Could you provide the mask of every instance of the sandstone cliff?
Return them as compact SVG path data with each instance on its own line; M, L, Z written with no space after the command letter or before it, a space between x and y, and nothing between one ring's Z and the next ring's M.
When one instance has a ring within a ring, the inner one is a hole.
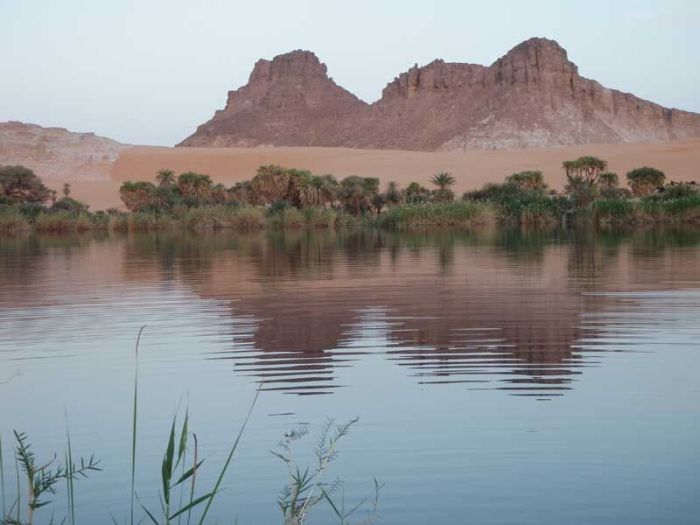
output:
M109 171L113 162L117 159L119 152L128 146L107 138L101 137L91 133L74 133L62 128L47 128L32 124L17 122L0 122L0 165L10 165L19 164L30 168L45 180L58 179L69 179L74 181L103 180L109 179Z
M434 61L423 67L416 66L401 74L385 87L381 99L370 106L336 84L327 75L326 68L311 51L296 51L258 62L246 86L230 93L226 106L179 146L342 146L358 148L402 149L431 151L568 145L573 144L662 141L700 137L700 115L663 107L628 94L606 88L579 75L577 66L569 60L566 51L552 40L533 38L518 45L490 66Z

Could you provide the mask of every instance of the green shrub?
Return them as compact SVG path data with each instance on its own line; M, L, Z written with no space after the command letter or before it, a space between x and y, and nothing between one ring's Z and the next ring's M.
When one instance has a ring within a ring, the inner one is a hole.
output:
M277 228L288 229L300 228L304 226L305 222L305 218L301 211L294 207L288 207L269 217L269 224L272 226Z
M303 210L304 217L306 225L313 228L332 229L334 228L336 224L337 214L335 210L326 208L316 207L311 207Z
M562 217L570 209L570 201L564 197L548 196L531 192L519 192L519 193L506 196L496 203L496 207L500 219L506 222L511 222L528 225L541 224L550 224L559 221Z
M236 214L236 209L223 206L215 207L202 207L192 208L184 213L180 220L186 227L197 230L211 230L229 227L232 223L232 216Z
M663 187L663 190L656 197L662 200L672 200L696 196L700 194L700 190L697 185L688 183L681 182L681 183L672 182Z
M249 206L242 206L237 208L235 213L230 216L230 226L239 230L252 230L259 229L265 226L266 223L265 214L262 209Z
M379 227L395 229L421 227L470 226L483 222L486 218L486 207L478 203L461 201L462 202L440 203L408 204L392 207L378 217L374 222Z
M635 196L644 196L649 195L654 192L657 188L663 186L665 179L665 174L661 171L655 168L647 167L643 167L632 170L625 175L629 186Z

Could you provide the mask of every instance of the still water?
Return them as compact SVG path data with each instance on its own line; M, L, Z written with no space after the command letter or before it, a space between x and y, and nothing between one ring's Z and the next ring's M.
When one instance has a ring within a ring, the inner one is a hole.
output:
M78 523L123 522L128 512L130 487L131 406L135 366L134 344L139 327L145 325L140 350L137 492L144 503L157 509L160 463L173 414L187 410L205 460L199 486L210 487L259 385L263 390L211 518L218 523L272 524L281 522L275 501L286 480L286 466L269 452L289 429L308 423L311 435L297 450L299 464L314 463L310 448L327 416L342 421L360 415L328 477L342 477L347 505L371 493L373 476L385 485L378 504L383 523L407 525L433 523L520 524L692 524L700 520L700 230L619 233L487 231L455 234L305 233L238 235L161 235L0 238L0 430L7 446L13 428L28 432L39 459L63 452L69 426L74 453L97 454L104 470L77 484ZM40 511L38 523L66 513L62 486L54 505ZM14 464L5 450L5 479L15 480ZM332 523L326 509L313 514L311 524Z

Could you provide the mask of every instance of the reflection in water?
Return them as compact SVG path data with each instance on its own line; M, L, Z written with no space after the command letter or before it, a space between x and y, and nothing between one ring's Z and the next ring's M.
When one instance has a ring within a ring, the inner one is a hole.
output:
M698 351L700 307L700 231L574 232L527 232L500 230L465 233L387 234L371 231L348 234L291 232L248 235L157 235L0 238L0 383L0 395L14 402L0 404L0 434L27 428L40 451L55 450L63 442L68 408L75 449L98 452L109 474L86 485L80 516L85 523L101 523L129 481L130 433L134 334L143 323L148 325L139 360L142 486L158 487L163 433L168 430L174 405L189 406L209 454L226 451L231 431L243 417L255 383L263 382L266 390L254 415L224 508L213 520L228 523L227 509L240 510L241 523L274 523L281 467L267 454L282 432L300 422L317 422L328 416L363 416L340 475L348 474L348 500L361 500L367 476L377 475L389 487L380 506L388 522L410 525L426 523L580 523L607 525L611 515L620 525L697 522ZM202 487L215 482L203 472ZM157 506L157 494L143 494Z
M227 343L206 355L208 359L231 362L235 373L262 381L265 389L294 394L327 394L344 385L342 370L369 354L377 354L403 368L418 385L464 383L466 388L499 389L514 395L546 399L564 394L586 367L600 363L602 351L628 349L630 344L598 344L609 337L619 299L594 292L657 287L660 268L668 281L697 283L700 279L700 252L678 252L678 248L696 246L700 240L696 231L614 233L516 232L505 230L493 232L400 235L366 231L350 234L296 232L237 236L146 235L112 241L82 238L3 239L0 252L5 270L4 302L31 300L24 295L37 274L54 273L53 278L67 278L66 286L86 276L76 273L88 257L99 259L98 273L105 272L110 280L144 283L178 281L202 297L226 302L229 312ZM674 258L682 256L695 263L674 264Z

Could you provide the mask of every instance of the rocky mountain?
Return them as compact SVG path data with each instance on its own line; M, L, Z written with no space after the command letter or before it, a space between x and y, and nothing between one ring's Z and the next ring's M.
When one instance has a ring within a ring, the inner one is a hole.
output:
M93 133L75 133L62 128L47 127L11 121L9 122L0 122L0 165L10 165L19 164L31 168L43 179L100 180L109 178L109 169L118 156L119 152L128 146L107 138L98 136Z
M490 66L434 61L423 67L415 66L388 83L377 103L367 104L328 78L326 66L310 51L295 51L257 62L247 85L229 93L227 105L178 146L331 146L434 151L569 145L574 144L665 141L700 137L700 115L661 106L626 93L610 89L579 75L577 66L568 59L567 52L555 41L535 37L518 45Z

